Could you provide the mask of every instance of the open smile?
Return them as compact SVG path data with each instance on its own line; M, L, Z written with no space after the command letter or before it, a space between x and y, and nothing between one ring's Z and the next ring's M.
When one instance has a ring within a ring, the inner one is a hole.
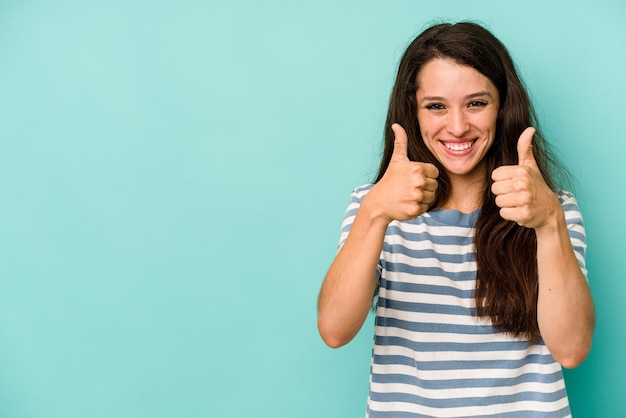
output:
M452 151L463 151L467 150L472 147L476 140L469 140L471 141L457 142L448 142L442 141L442 144L448 149Z

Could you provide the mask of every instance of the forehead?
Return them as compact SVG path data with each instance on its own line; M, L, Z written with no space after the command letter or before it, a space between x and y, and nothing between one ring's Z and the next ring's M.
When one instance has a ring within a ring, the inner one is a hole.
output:
M443 58L436 58L426 63L421 69L417 75L416 79L418 95L435 95L445 97L451 96L472 94L481 91L485 91L497 96L497 90L493 83L485 76L472 67L460 64L451 59Z

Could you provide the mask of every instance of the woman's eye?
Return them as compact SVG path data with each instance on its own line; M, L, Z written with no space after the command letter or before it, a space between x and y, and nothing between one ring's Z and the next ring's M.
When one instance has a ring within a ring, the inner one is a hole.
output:
M444 106L442 104L438 103L432 103L425 106L427 110L443 110L444 108Z
M468 105L468 107L482 107L486 106L487 103L483 101L479 101L475 100L476 101L471 101Z

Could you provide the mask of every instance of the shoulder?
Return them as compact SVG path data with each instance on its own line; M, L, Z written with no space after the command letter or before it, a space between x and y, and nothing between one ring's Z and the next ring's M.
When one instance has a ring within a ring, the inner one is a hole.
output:
M352 191L351 196L352 202L358 203L360 204L363 199L372 188L373 184L369 183L368 184L364 184L357 187Z
M577 201L574 195L567 191L559 191L557 194L563 210L568 230L571 238L575 238L580 240L584 245L585 239L585 227L582 214Z
M559 190L561 191L556 192L558 198L561 205L563 209L566 214L577 215L575 216L581 217L580 209L576 198L571 192L563 190Z
M564 205L570 203L577 204L575 196L570 192L565 190L560 190L556 192L557 196L562 205Z

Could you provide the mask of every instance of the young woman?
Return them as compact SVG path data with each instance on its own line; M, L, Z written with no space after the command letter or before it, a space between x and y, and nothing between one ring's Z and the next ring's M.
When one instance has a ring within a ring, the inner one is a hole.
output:
M594 325L593 304L586 278L584 225L574 195L559 188L562 171L549 154L524 87L505 47L488 31L475 23L438 24L421 33L410 45L401 60L387 115L384 152L376 182L355 189L342 226L339 250L323 282L318 305L318 328L323 339L331 348L347 344L361 328L374 301L376 310L375 333L367 412L369 417L459 417L468 416L567 417L570 411L561 368L580 365L590 350Z

